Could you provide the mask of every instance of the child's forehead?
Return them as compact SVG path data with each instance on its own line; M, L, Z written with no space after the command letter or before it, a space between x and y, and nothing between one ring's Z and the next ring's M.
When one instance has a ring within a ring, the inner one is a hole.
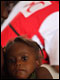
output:
M10 47L9 52L11 55L13 52L13 55L19 54L17 55L24 54L33 54L34 53L34 49L33 48L29 46L24 43L20 42L17 42L15 43Z
M25 47L32 48L30 46L23 42L14 42L11 47L17 47L15 48L19 47L20 48L24 47L27 48Z

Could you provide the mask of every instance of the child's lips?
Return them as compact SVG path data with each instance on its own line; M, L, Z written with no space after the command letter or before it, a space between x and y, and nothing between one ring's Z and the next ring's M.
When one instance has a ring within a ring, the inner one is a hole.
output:
M18 69L15 71L20 72L26 72L26 70L24 69Z

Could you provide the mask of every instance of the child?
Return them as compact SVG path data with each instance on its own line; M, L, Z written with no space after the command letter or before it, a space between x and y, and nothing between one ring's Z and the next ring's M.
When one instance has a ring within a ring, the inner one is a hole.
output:
M9 77L15 79L25 79L29 78L27 79L31 78L29 79L34 78L35 79L36 78L36 74L35 73L37 69L38 69L41 64L41 62L38 62L41 60L38 60L42 58L42 56L39 56L40 54L41 49L37 43L31 40L26 39L21 37L17 37L17 38L7 44L6 48L5 61L5 66L7 70L8 76Z

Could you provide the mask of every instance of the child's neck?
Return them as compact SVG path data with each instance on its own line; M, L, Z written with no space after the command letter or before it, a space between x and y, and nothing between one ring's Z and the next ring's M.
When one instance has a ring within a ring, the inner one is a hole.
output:
M29 77L28 79L36 79L36 71L34 71Z
M37 79L37 74L36 76L37 71L39 68L40 67L36 68L32 74L30 75L28 79Z

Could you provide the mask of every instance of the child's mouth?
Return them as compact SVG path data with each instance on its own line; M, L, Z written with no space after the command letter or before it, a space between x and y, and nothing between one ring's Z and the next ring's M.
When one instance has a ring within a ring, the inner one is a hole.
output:
M26 70L24 69L17 69L16 72L26 72Z
M27 74L27 71L24 69L17 69L15 75L16 73L16 78L22 79L21 78L23 79Z

